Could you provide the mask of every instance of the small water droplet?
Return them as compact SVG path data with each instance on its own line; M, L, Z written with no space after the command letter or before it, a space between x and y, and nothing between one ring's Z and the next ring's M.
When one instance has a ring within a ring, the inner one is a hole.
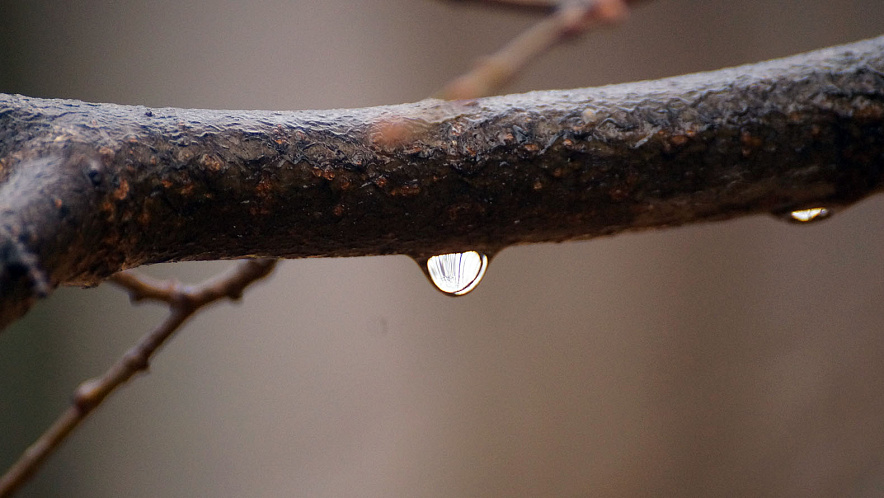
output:
M806 223L818 221L828 218L831 214L831 210L824 207L816 207L812 208L791 211L788 215L787 220L798 223Z
M438 290L448 295L455 296L465 295L471 291L481 282L488 265L488 258L485 254L473 251L451 253L432 256L421 265L430 280Z

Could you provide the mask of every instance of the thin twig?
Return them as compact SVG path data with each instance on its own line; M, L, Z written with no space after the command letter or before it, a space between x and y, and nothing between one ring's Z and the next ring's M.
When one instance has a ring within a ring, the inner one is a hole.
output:
M21 456L0 479L0 498L8 497L23 485L79 424L114 391L140 371L146 371L152 356L159 348L182 324L202 307L222 298L240 299L246 286L270 274L277 261L273 259L243 260L224 273L195 286L186 286L174 281L159 281L128 272L115 275L108 280L127 290L133 301L154 300L168 303L170 308L169 316L154 330L146 335L101 376L84 382L76 390L71 404L58 418Z
M446 100L470 100L497 93L534 59L563 41L587 32L600 25L617 22L627 17L627 5L638 0L471 0L497 7L510 7L522 10L544 11L551 14L511 41L496 53L479 59L472 70L451 81L431 97ZM371 132L378 144L384 147L396 147L413 140L418 132L408 120L384 119L374 124Z
M542 8L548 10L557 5L558 7L548 16L511 41L499 51L489 56L480 59L471 71L453 80L433 96L447 100L461 100L478 98L496 93L513 79L530 61L562 42L601 26L619 22L627 17L629 4L636 0L589 0L556 2L541 0L485 0L490 3L535 9Z

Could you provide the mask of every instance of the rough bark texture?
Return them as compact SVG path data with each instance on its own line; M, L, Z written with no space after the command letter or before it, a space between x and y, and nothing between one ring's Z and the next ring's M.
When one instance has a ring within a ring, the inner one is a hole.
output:
M884 41L883 37L786 59L676 78L591 89L539 92L460 102L430 100L406 105L350 110L283 112L162 109L0 95L0 327L5 326L58 284L90 285L119 270L148 263L267 256L288 258L402 253L420 257L471 248L491 253L511 244L575 239L764 212L787 212L800 207L846 205L881 189L884 160Z

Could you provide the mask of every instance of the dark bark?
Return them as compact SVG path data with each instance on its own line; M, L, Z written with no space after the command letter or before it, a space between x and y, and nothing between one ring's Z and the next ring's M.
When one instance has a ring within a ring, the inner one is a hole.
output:
M491 253L511 244L586 238L626 231L822 205L830 208L848 204L881 189L884 160L884 37L780 60L678 78L589 89L539 92L461 102L426 101L405 105L352 110L283 112L162 109L0 95L0 327L22 314L33 300L60 284L90 285L121 269L154 262L270 256L287 258L401 253L419 257L469 248Z

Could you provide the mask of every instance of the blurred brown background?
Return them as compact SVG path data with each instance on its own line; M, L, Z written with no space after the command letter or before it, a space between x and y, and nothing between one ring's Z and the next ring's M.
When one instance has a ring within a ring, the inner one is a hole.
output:
M66 444L21 496L156 497L218 496L435 497L488 496L880 496L884 493L884 223L880 196L813 226L794 226L763 217L575 243L509 248L495 258L482 285L470 296L451 300L434 290L408 257L289 261L269 281L249 291L240 306L221 305L199 316L155 359L151 371L114 396ZM149 1L89 0L66 2L0 0L0 92L155 106L282 109L353 107L419 100L530 24L531 15L436 0ZM884 33L884 12L880 0L656 1L638 7L628 23L567 45L533 66L510 90L579 87L658 77L762 60ZM0 466L4 467L57 415L80 380L100 373L163 315L156 305L131 307L123 294L105 285L94 290L62 289L0 337ZM226 262L150 267L152 274L194 280L216 273Z

